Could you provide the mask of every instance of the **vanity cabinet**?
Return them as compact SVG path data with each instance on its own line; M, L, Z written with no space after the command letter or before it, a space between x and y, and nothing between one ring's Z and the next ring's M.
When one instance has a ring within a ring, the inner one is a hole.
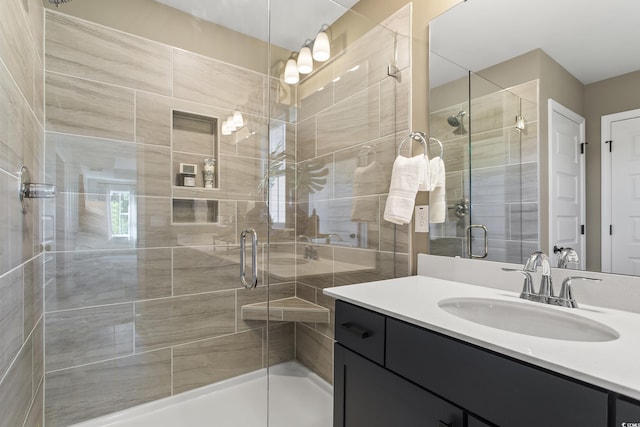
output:
M640 404L631 402L620 398L616 399L616 421L615 426L620 427L636 427L640 426Z
M526 363L342 301L336 301L336 333L334 391L334 427L371 426L455 426L484 427L493 425L526 427L557 426L606 427L609 422L609 402L611 393ZM619 399L617 414L626 418L618 418L620 422L640 422L640 407Z

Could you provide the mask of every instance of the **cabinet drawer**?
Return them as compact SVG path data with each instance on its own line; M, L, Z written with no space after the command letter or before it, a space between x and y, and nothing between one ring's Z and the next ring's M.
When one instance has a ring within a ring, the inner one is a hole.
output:
M394 319L387 319L387 332L386 363L387 368L491 422L501 426L535 427L546 426L560 426L601 427L607 425L608 397L606 393L490 352Z
M335 336L337 341L346 347L382 365L384 364L385 317L379 314L363 308L339 300L336 301L335 324Z

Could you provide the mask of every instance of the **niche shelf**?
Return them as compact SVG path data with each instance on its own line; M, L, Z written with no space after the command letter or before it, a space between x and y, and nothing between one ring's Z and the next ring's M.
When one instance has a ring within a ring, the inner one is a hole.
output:
M329 323L330 313L329 309L310 302L297 297L291 297L282 299L270 301L267 309L267 302L265 302L243 305L241 308L241 318L244 320L267 320L267 314L270 321L290 321L324 323Z
M183 197L197 197L198 193L208 192L219 189L220 176L219 171L219 153L218 118L176 110L172 110L172 142L171 146L174 196ZM188 187L182 186L182 179L180 173L180 163L195 164L197 168L194 187ZM204 158L215 158L215 164L213 188L204 188Z
M216 200L188 199L172 199L172 224L203 224L218 223L218 201Z

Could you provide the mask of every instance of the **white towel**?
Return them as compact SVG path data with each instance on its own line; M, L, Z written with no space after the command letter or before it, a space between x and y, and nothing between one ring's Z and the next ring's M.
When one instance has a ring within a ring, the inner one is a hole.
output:
M429 209L430 223L442 223L446 221L447 212L446 193L445 189L446 185L446 174L444 161L438 156L430 160L430 184Z
M405 224L410 222L412 217L415 203L415 198L420 184L424 182L427 169L427 163L425 155L420 155L409 158L398 155L393 166L388 198L386 203L384 215L384 220L400 225Z

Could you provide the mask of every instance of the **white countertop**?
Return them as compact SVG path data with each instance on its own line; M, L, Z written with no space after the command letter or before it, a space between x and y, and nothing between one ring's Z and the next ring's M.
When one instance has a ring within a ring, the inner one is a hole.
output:
M640 400L640 314L593 306L582 305L576 309L544 305L551 309L565 311L602 323L617 331L620 336L617 340L602 342L586 342L568 341L537 337L516 333L481 325L449 314L438 306L438 302L444 299L458 297L478 297L521 302L525 304L540 304L519 299L517 293L422 276L407 277L325 289L324 293L332 297L480 346L633 398Z

